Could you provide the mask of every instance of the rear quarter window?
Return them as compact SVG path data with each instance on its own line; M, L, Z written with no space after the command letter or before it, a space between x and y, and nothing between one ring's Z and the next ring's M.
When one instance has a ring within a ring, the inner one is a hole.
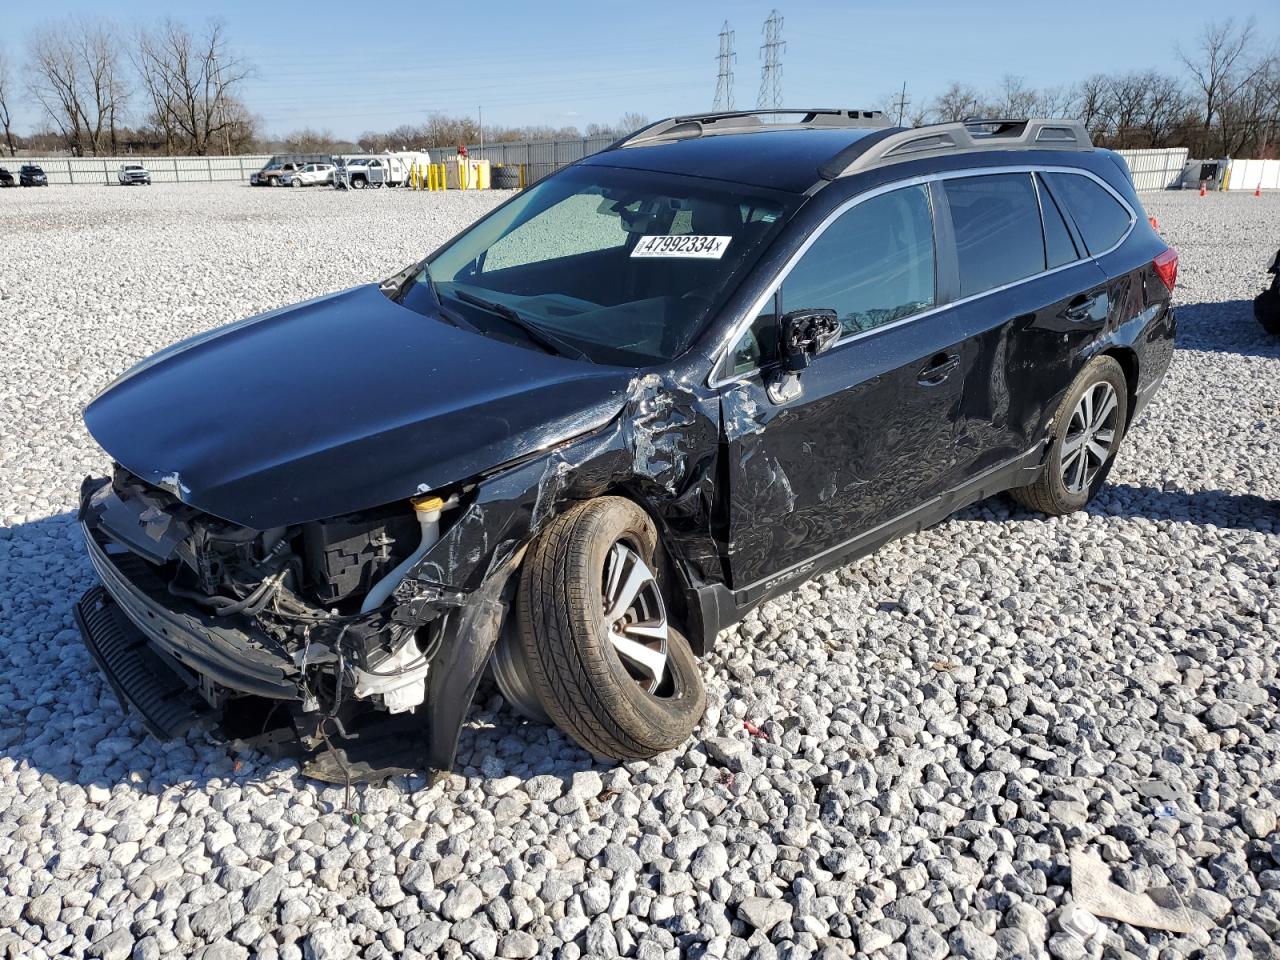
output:
M1045 175L1051 190L1064 205L1075 223L1090 255L1095 257L1116 245L1126 233L1132 221L1130 213L1111 193L1089 177L1076 174L1050 173Z
M1029 277L1045 270L1045 251L1039 207L1030 173L1009 173L945 180L945 189L953 225L960 278L960 296L967 297Z

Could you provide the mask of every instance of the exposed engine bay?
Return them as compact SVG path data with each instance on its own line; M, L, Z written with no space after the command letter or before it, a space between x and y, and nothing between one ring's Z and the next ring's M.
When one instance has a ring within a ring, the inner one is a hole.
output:
M230 523L186 505L179 498L117 467L111 480L87 481L80 517L105 556L133 588L174 610L184 610L215 628L243 631L243 641L279 663L305 713L336 716L349 699L370 701L392 714L413 711L424 702L427 676L441 640L442 621L448 610L425 604L401 605L386 603L410 569L438 539L459 498L423 497L343 516L261 531ZM201 695L215 708L252 685L210 682L202 669ZM157 639L184 660L178 635L162 632Z

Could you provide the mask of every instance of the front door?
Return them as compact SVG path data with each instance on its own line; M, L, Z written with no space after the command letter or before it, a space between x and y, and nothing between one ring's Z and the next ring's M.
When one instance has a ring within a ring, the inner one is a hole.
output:
M930 192L926 186L909 186L866 198L829 223L787 274L773 298L735 347L721 396L729 500L727 549L732 583L742 601L753 599L781 581L810 572L825 554L932 499L953 483L954 431L967 357L964 341L957 341L947 309L939 309ZM772 402L765 384L773 362L777 317L792 310L835 309L844 330L841 342L814 360L801 376L800 396L780 404Z

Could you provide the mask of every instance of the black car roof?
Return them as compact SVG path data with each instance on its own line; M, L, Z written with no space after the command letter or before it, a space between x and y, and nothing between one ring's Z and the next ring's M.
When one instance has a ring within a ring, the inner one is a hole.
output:
M871 129L818 128L808 129L762 130L666 141L607 150L590 156L582 163L679 174L690 174L798 193L808 190L819 179L818 170L823 164L858 141L879 131Z
M946 158L998 151L1093 151L1088 132L1079 120L977 118L913 128L891 127L881 114L869 110L785 110L802 118L797 122L764 123L765 110L671 118L659 121L586 158L582 163L700 176L797 193L809 191L818 184L871 169L923 158Z

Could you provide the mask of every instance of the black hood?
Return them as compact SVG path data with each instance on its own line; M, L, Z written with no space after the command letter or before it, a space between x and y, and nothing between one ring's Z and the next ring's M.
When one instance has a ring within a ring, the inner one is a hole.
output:
M140 363L90 402L83 415L88 429L110 456L138 477L176 492L185 502L226 520L261 529L339 515L442 488L605 423L621 409L633 371L561 358L459 329L402 307L370 284L251 318L183 341Z

